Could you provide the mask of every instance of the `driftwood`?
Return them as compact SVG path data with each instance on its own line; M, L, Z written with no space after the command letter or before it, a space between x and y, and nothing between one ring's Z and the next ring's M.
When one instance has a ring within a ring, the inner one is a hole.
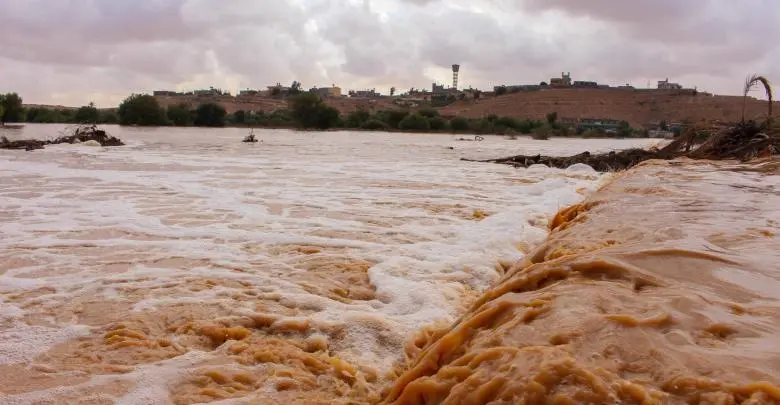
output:
M655 155L653 152L641 149L630 149L625 151L615 152L611 152L604 154L592 154L586 151L580 154L566 157L557 157L537 155L533 156L520 155L498 159L482 160L461 159L467 161L474 161L490 163L508 164L517 167L527 167L536 164L541 164L551 167L562 168L566 168L578 163L584 163L594 168L595 170L604 172L609 171L625 169L645 160L652 159Z
M124 144L120 139L109 135L104 130L100 129L95 125L81 125L73 129L69 135L64 135L52 140L46 140L44 141L35 139L17 140L12 141L3 136L0 140L0 149L12 149L32 151L38 149L42 149L47 145L67 143L71 144L92 141L96 141L102 146L123 146Z

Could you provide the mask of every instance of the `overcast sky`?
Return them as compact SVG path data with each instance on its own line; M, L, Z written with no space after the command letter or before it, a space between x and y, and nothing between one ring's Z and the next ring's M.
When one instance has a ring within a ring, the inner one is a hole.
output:
M717 93L738 94L746 74L759 72L780 83L780 0L139 0L0 0L0 92L17 91L29 103L80 105L93 101L99 106L112 107L131 92L150 92L156 89L185 90L213 86L235 91L300 80L305 87L338 85L343 88L376 88L380 90L429 87L432 81L451 83L450 64L461 63L461 87L491 88L498 84L538 83L569 70L574 80L591 80L613 85L628 83L641 88L667 77L686 86Z

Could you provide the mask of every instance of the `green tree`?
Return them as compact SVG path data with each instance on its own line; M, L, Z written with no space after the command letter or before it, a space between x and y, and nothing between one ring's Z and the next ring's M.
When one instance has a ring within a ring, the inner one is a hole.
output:
M63 122L58 111L57 110L37 107L27 109L25 116L25 121L33 123L52 123Z
M669 126L667 122L668 121L661 121L659 126L660 130L667 131L669 130Z
M469 129L474 132L478 134L483 134L492 133L494 129L493 123L490 120L482 118L484 119L476 119L469 122Z
M390 95L391 97L394 96L395 92L396 92L396 88L395 87L391 87L390 91Z
M496 120L496 125L505 128L510 128L514 130L519 130L519 126L518 122L514 118L507 116L503 116Z
M193 114L191 110L189 105L185 103L180 103L180 104L169 106L166 113L168 121L175 126L188 126L193 124Z
M340 122L340 112L336 108L329 106L325 106L319 110L317 119L316 128L323 130L339 126Z
M371 130L383 130L387 129L387 124L384 122L377 119L370 119L364 123L361 127L362 129Z
M440 115L438 111L432 108L423 108L418 111L418 114L424 116L422 117L430 118L437 117Z
M418 113L407 115L404 119L399 122L398 128L403 130L426 131L430 129L430 125L427 118L423 116Z
M502 85L495 88L494 92L495 96L500 96L506 94L507 94L508 90L507 87Z
M292 95L296 95L300 93L301 93L302 84L301 83L297 81L293 81L290 87L289 94Z
M270 113L265 115L262 119L263 125L274 127L288 127L293 126L294 122L291 111L285 108L275 110Z
M409 111L397 110L388 110L376 115L386 123L389 128L398 129L401 121L409 115Z
M0 96L0 104L3 108L3 113L0 117L0 122L19 122L25 119L25 115L22 98L16 93L8 93Z
M205 103L198 106L195 111L194 125L196 126L217 127L224 126L226 122L226 110L221 106L215 103Z
M94 105L94 103L89 103L89 105L80 107L76 112L73 118L75 123L84 124L90 123L93 124L99 121L100 114L98 110Z
M621 137L629 137L632 135L633 131L630 125L627 121L620 121L618 129L618 135Z
M536 127L533 131L531 138L537 140L548 140L553 132L553 128L548 125L542 125L544 126Z
M516 129L519 132L523 134L528 134L532 133L535 127L534 122L530 120L526 119L519 122Z
M557 122L558 116L557 112L551 112L546 115L546 119L548 124L552 127L554 128L555 127Z
M283 121L288 123L293 122L292 111L286 108L283 108L272 111L267 118L278 121Z
M2 119L4 115L4 106L0 104L0 124L1 124L5 121L2 121Z
M436 117L429 118L429 125L431 130L436 131L445 130L447 127L447 121L443 118L440 116L434 116Z
M113 109L108 109L110 110L105 110L101 111L99 117L98 122L104 124L114 124L118 123L118 117L116 113Z
M318 115L324 106L324 102L319 95L311 93L305 93L295 96L290 104L291 113L293 120L297 122L302 128L316 128L318 121Z
M294 97L290 105L290 111L292 119L301 127L305 129L310 128L327 129L337 125L339 121L339 112L334 108L327 106L319 95L312 93L301 93Z
M529 119L524 119L526 120L519 121L516 128L517 131L524 134L530 134L537 128L544 126L544 124L540 121L533 120Z
M469 127L469 123L467 119L463 117L454 117L450 122L450 126L451 128L454 132L467 130Z
M237 110L232 116L232 122L236 124L244 124L246 123L248 114L243 110Z
M370 118L370 112L363 110L356 110L349 113L346 117L344 121L344 125L348 128L361 128Z
M165 122L165 112L160 106L156 98L147 94L132 94L123 101L119 106L118 111L119 125L131 125L148 126L163 125Z
M53 115L53 122L58 123L70 123L74 121L74 117L75 111L71 109L58 109L52 111Z

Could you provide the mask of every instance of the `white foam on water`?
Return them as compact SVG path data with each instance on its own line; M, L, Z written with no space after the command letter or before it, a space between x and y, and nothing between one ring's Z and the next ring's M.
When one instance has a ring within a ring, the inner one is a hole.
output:
M572 165L567 168L566 167L566 171L571 172L578 172L593 173L597 172L592 167L586 164L582 163L577 163L573 165Z
M47 351L58 344L77 337L89 335L91 327L83 325L69 325L58 328L52 328L40 326L32 326L20 321L14 321L7 327L0 331L0 364L17 364L30 362L38 355Z
M0 397L0 404L28 405L44 403L60 403L57 398L66 395L77 394L87 389L96 387L113 382L132 381L133 385L129 392L119 397L98 394L94 396L111 400L116 405L134 405L138 404L151 405L166 405L171 403L169 397L169 389L171 385L190 374L190 369L208 361L211 357L208 353L200 351L190 351L178 357L161 361L154 364L136 366L132 371L119 375L110 374L93 376L89 381L76 385L64 387L56 387L28 393Z
M263 144L246 147L239 130L129 129L113 128L108 131L129 143L126 147L96 149L81 145L49 148L33 152L0 151L0 363L28 363L54 344L89 332L85 327L63 321L55 327L29 326L21 319L84 297L125 302L135 312L152 312L165 305L182 303L215 304L226 309L223 316L249 314L256 310L252 301L231 302L229 296L240 291L223 285L194 291L187 286L206 279L242 282L263 294L276 294L283 305L309 309L308 320L345 326L345 339L328 343L336 354L386 372L402 355L401 345L416 329L436 321L451 321L461 314L463 294L482 291L499 277L495 264L523 258L518 245L532 246L545 240L547 219L561 208L579 201L608 178L583 165L560 171L539 165L523 170L501 165L461 162L460 156L478 159L533 153L568 155L588 150L596 152L644 145L648 140L553 140L543 144L489 137L480 143L453 142L448 136L325 133L310 135L284 131L262 131ZM369 262L368 278L376 290L376 300L344 302L309 293L293 276L307 272L302 253L278 248L290 245L319 245L325 258ZM166 403L167 386L207 355L193 352L166 361L136 367L135 371L121 376L148 388L119 399L115 403ZM22 292L35 293L28 299L11 299ZM28 345L19 338L33 336L40 341ZM88 384L96 384L108 376L95 376ZM131 300L129 290L144 294ZM56 398L56 391L38 393Z

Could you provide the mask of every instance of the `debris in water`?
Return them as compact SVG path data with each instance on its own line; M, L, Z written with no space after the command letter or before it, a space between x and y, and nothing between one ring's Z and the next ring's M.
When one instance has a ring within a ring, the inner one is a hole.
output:
M72 144L79 143L86 143L93 146L96 142L100 146L123 146L124 144L120 139L109 135L103 130L93 124L91 125L80 125L74 128L71 134L62 136L52 140L43 141L34 139L18 140L11 141L4 136L0 138L0 149L23 149L29 151L39 149L43 149L46 145L66 143Z
M247 143L254 143L258 142L254 134L253 129L249 132L251 133L245 137L242 142Z
M478 135L474 137L474 139L460 137L455 139L457 141L483 141L484 139L484 137Z

